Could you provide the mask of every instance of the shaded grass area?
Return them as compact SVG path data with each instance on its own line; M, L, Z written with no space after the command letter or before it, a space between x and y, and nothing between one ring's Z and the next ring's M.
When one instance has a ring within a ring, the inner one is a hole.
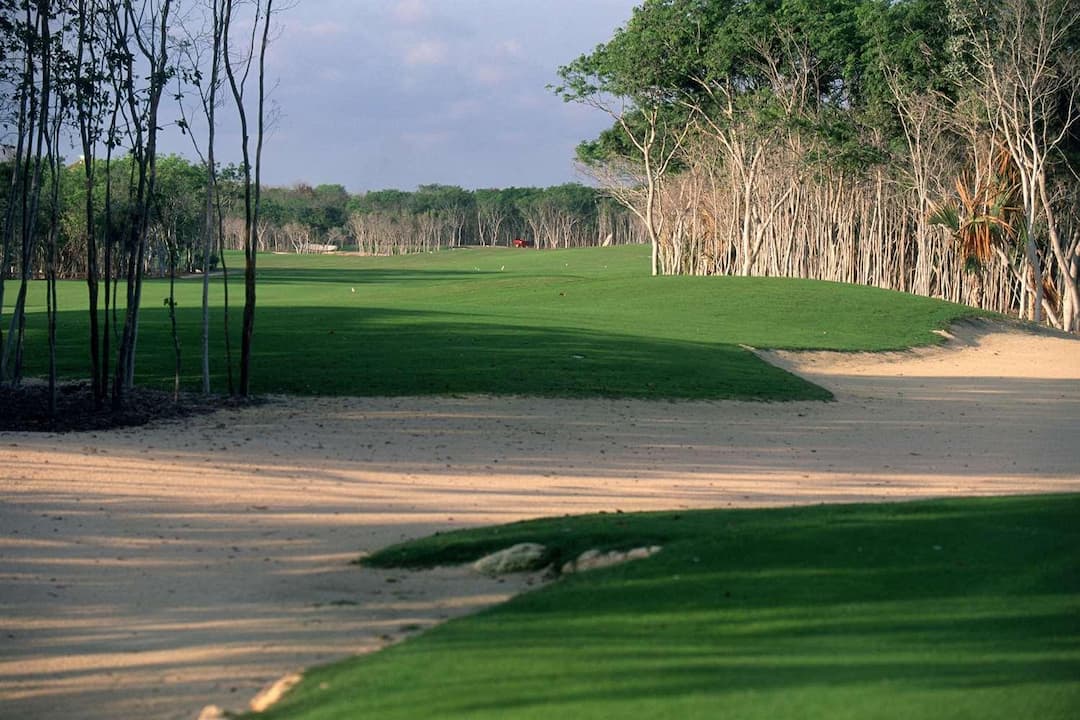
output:
M590 547L621 548L657 542L665 549L653 558L573 576L475 616L447 624L379 653L309 670L302 684L263 717L308 720L336 718L854 718L1074 718L1080 708L1080 495L751 510L599 515L550 519L440 535L388 549L364 561L377 566L424 566L467 559L522 540L547 543L555 555L568 558Z
M311 307L266 307L260 315L258 350L253 360L254 390L261 393L373 396L480 393L552 396L588 396L826 400L831 393L765 362L738 346L538 326L496 324L489 320L448 313L363 308ZM144 352L137 367L140 381L156 387L171 387L173 367ZM62 350L64 376L80 373L81 335L67 335ZM168 346L168 326L146 324L139 339L142 345ZM196 387L197 355L189 358L185 387ZM197 325L196 310L180 310L180 317ZM184 345L195 354L198 340L192 336ZM65 315L64 322L77 326L82 318ZM216 385L225 383L219 372Z
M398 395L471 393L678 398L823 399L829 393L764 363L740 346L881 351L937 342L933 330L976 311L961 306L870 288L822 282L758 278L648 277L648 250L639 246L543 252L487 248L388 258L276 255L260 256L253 381L254 391L325 395ZM158 388L171 385L173 357L165 299L168 283L153 281L146 284L136 366L139 381ZM61 284L59 329L61 374L73 378L87 376L85 286L75 282ZM198 389L201 279L181 280L177 291L185 389ZM221 282L213 282L213 386L225 391ZM43 306L31 306L28 372L41 375L46 370ZM240 284L233 281L232 330L238 333Z

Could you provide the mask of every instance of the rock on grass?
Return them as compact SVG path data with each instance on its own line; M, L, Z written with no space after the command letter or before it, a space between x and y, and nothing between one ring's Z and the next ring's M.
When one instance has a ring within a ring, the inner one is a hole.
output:
M538 569L543 565L547 551L546 547L536 543L520 543L483 557L473 563L473 568L477 571L491 576L520 572L525 572Z

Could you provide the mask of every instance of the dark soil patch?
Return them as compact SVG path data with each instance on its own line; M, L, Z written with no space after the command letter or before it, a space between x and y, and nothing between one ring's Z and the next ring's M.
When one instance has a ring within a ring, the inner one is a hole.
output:
M127 396L122 411L112 412L108 398L102 408L96 407L90 382L68 382L57 385L56 416L50 417L48 409L48 384L38 381L29 381L14 387L0 385L0 431L55 432L72 432L136 426L154 421L178 419L211 412L224 408L249 405L254 401L218 396L182 394L176 402L170 392L136 387Z

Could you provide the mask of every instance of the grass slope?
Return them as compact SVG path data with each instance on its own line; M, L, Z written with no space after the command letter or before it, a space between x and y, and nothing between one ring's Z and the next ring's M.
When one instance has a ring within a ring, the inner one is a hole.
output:
M553 519L441 535L383 551L369 561L382 565L427 565L460 560L523 540L546 543L565 558L591 547L622 548L659 541L665 550L648 560L573 576L473 617L447 623L419 637L376 654L310 670L302 684L262 718L299 720L423 718L726 718L1039 718L1076 718L1080 710L1080 496L958 500L898 504L593 516Z
M957 305L865 287L822 282L758 278L649 277L647 248L620 247L543 252L503 249L464 249L433 254L383 258L277 255L260 255L254 366L254 391L330 395L400 395L470 393L698 398L825 399L829 393L761 361L739 346L880 351L936 342L932 330L976 311ZM167 283L153 280L145 286L137 368L140 383L171 386L172 352L166 307ZM87 376L85 283L68 281L60 286L59 353L63 376ZM198 387L201 280L195 277L177 285L186 388ZM30 322L28 371L45 374L44 288L36 287ZM224 389L223 341L216 330L213 365L215 387ZM242 287L233 281L231 327L239 330ZM222 289L216 280L212 292L214 328L221 328Z

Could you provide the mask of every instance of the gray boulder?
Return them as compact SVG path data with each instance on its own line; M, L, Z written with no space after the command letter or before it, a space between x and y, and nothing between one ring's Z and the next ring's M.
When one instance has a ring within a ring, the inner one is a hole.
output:
M545 546L535 543L521 543L482 557L473 563L473 568L480 573L493 576L535 570L540 567L546 552Z

